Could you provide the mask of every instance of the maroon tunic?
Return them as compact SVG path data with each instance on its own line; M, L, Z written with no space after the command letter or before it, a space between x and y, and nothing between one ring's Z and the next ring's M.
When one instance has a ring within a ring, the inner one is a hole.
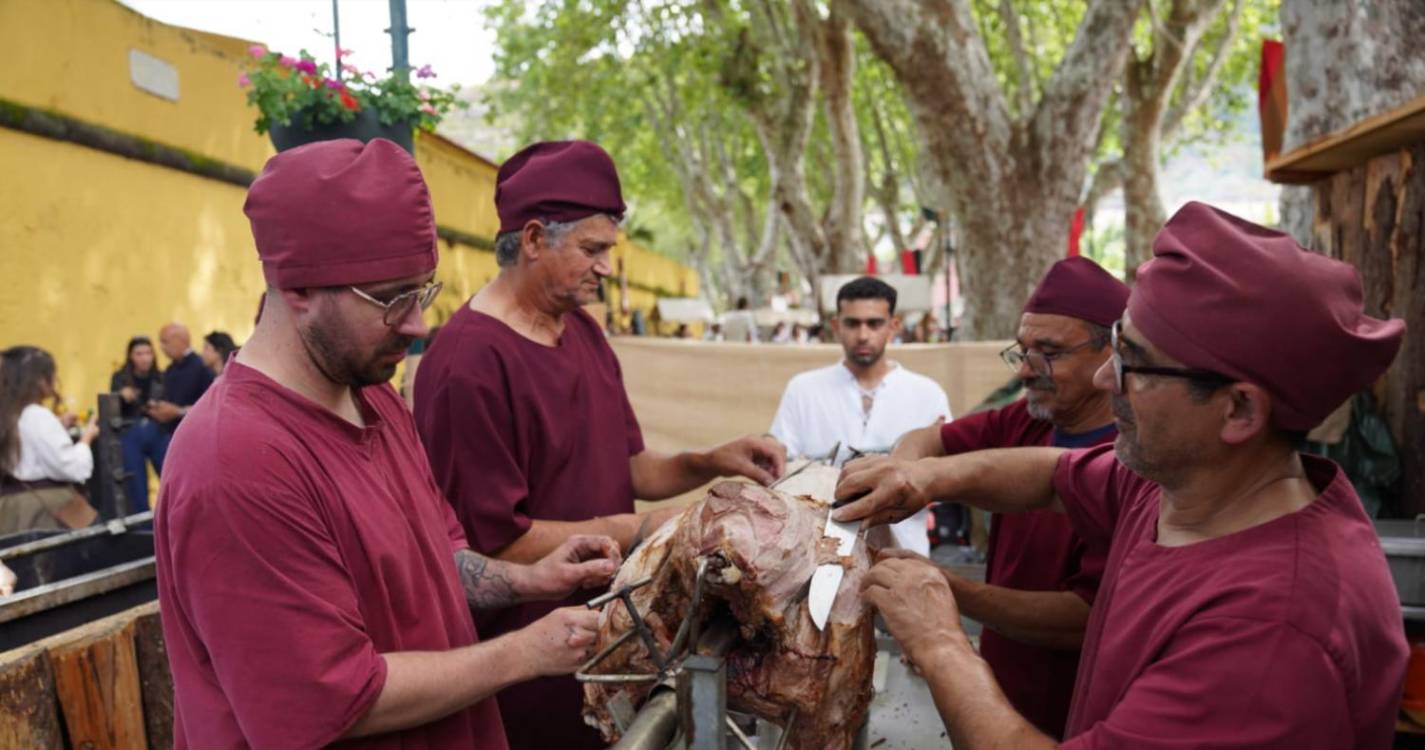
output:
M1105 560L1106 550L1091 553L1073 531L1067 517L1051 510L1025 513L992 515L987 552L986 582L998 586L1025 591L1071 591L1092 605ZM1067 720L1080 652L1023 644L988 628L983 630L980 641L980 651L1012 705L1041 730L1056 737L1062 737ZM1082 434L1058 433L1051 423L1031 417L1022 399L1000 409L972 414L944 424L940 434L947 455L994 448L1056 445L1073 447L1112 442L1118 431L1112 426Z
M1177 548L1155 543L1161 490L1124 467L1107 447L1066 454L1057 467L1054 484L1077 531L1091 543L1112 541L1107 570L1090 620L1065 748L1389 748L1408 657L1396 591L1375 532L1345 474L1328 460L1302 455L1308 478L1321 494L1306 508L1234 534Z
M617 358L594 320L581 309L565 316L565 329L557 346L551 347L529 340L494 318L464 306L453 316L423 358L415 382L415 418L436 475L475 549L492 555L525 534L533 520L581 521L634 510L630 458L643 450L641 432L626 395ZM602 748L599 735L581 720L582 691L571 676L532 681L503 691L498 700L512 749ZM583 591L562 602L536 603L476 614L482 634L491 637L525 626L558 606L585 602L597 592Z
M477 637L451 555L466 542L432 478L412 422L399 396L388 386L367 387L356 394L366 427L360 428L234 360L183 421L168 452L155 525L158 586L166 644L175 687L174 734L177 748L279 747L314 748L334 742L369 710L385 684L386 666L379 654L400 651L443 651L476 643ZM339 743L341 747L422 749L458 747L502 750L507 746L494 700L486 701L416 729Z

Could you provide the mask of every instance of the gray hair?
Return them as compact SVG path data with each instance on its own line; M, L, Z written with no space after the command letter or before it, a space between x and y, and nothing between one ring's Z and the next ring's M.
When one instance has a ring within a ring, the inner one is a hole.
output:
M520 253L522 230L516 230L498 234L495 241L494 248L497 265L501 267L513 266L517 261ZM579 223L593 216L603 216L616 225L620 224L617 217L607 214L595 214L590 217L566 222L560 222L541 220L544 227L547 244L556 245Z

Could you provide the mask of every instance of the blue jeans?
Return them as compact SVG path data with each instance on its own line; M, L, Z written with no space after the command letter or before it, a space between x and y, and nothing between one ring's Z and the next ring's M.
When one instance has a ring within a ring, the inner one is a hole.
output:
M148 483L146 463L152 463L155 473L161 475L163 465L171 436L155 421L145 418L125 429L121 436L123 467L128 476L125 482L125 491L129 504L129 513L140 513L150 510L148 495Z

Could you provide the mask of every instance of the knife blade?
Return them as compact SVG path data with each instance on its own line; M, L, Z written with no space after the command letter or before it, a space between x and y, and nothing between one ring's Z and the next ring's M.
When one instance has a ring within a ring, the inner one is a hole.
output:
M840 584L844 576L844 569L839 561L819 565L813 575L808 595L810 612L813 622L819 630L823 630L839 590ZM838 522L833 519L829 508L827 520L823 533L824 537L836 538L839 542L836 553L839 558L850 555L854 549L860 526L859 522Z

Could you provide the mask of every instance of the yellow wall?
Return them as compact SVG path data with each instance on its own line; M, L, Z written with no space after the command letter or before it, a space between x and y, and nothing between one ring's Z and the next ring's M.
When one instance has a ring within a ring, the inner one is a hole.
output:
M243 187L0 127L0 347L32 342L55 353L71 409L87 410L122 358L125 341L136 333L156 337L158 328L171 319L188 323L196 339L213 329L227 330L240 342L248 337L263 281L242 207ZM236 82L251 42L160 24L108 0L0 0L0 48L7 51L7 63L0 67L0 98L82 120L256 171L273 152L268 140L252 131L253 114ZM495 165L439 137L419 137L416 157L430 186L438 225L492 241L499 224L493 206ZM498 272L492 252L441 240L439 277L447 287L429 317L439 323ZM633 283L696 296L698 279L690 269L624 240L617 250ZM129 80L128 50L137 48L178 68L180 101L172 102L137 89ZM657 297L649 291L630 289L630 302L648 312Z

